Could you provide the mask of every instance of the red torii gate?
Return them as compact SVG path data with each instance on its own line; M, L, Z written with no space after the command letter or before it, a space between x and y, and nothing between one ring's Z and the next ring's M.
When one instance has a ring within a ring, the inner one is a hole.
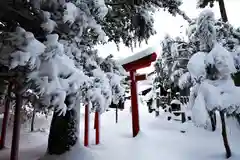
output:
M137 81L141 81L146 79L146 74L136 75L136 70L150 66L152 62L156 60L157 56L157 55L152 48L143 51L127 58L120 62L120 63L123 67L125 70L130 72L131 88L131 92L132 112L132 121L133 137L134 137L138 134L139 130L139 118L138 107L137 88L136 83ZM88 147L89 143L89 104L85 104L85 117L84 138L84 146ZM100 128L99 119L100 117L99 112L95 112L94 126L95 130L95 136L96 144L99 144L100 138Z
M127 58L120 62L120 63L126 71L130 72L131 88L131 96L132 116L132 127L133 137L137 136L138 133L140 129L139 124L139 119L138 104L137 91L137 87L136 82L142 80L146 79L146 75L136 75L136 71L139 69L147 67L149 67L153 61L155 61L157 57L157 55L153 48L149 48L145 50Z

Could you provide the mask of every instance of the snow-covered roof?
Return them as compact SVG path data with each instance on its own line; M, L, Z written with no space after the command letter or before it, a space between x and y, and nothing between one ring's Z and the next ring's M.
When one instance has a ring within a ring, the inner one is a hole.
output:
M172 100L170 104L182 104L179 100L175 99L173 100Z
M152 85L139 85L137 90L138 92L139 93L150 88L152 88Z
M152 98L153 98L153 90L152 90L149 92L144 96L143 95L143 99L147 101L148 100Z
M122 65L127 64L134 61L142 58L146 56L150 55L155 52L156 52L156 48L154 47L150 47L146 49L133 55L126 58L118 61L119 64Z

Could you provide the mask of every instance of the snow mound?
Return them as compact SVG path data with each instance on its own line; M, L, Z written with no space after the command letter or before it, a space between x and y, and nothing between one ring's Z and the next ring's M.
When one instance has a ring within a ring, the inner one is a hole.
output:
M179 100L175 99L173 100L172 100L170 104L177 104L181 105L182 104Z

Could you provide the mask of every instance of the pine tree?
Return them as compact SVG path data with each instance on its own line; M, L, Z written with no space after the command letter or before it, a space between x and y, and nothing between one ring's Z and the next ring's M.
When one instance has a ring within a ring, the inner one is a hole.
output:
M182 39L178 37L174 39L170 37L167 35L164 39L161 44L162 48L162 53L161 57L158 58L155 64L155 71L156 73L154 81L154 85L159 88L159 85L163 86L166 89L171 89L172 91L179 92L179 85L178 87L180 77L187 72L187 65L188 61L191 56L196 50L195 46L191 43L186 42Z
M179 9L179 7L183 2L180 0L110 0L106 1L106 5L110 8L108 13L106 16L106 20L101 22L103 29L108 37L109 37L109 41L113 41L117 44L123 42L126 46L130 47L134 47L139 43L141 44L142 41L147 41L148 38L156 33L153 27L153 23L154 21L152 16L157 9L162 8L170 13L174 16L178 14L182 16L185 19L190 21L190 19L184 12ZM118 28L114 30L113 28Z

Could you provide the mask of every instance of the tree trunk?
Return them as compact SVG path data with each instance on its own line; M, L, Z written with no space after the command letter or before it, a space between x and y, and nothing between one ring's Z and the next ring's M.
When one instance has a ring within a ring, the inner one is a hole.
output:
M34 108L32 109L34 109L32 114L31 125L31 132L35 131L34 130L35 119L37 111L38 108L39 110L39 105L40 105L38 101L37 102L37 97L36 96L32 96L32 100L34 107L33 105Z
M71 150L72 147L76 144L77 144L79 135L79 112L75 109L80 109L80 99L76 98L75 105L71 110L67 110L65 115L59 115L59 114L55 109L53 116L51 124L49 136L48 141L48 151L47 149L48 154L53 155L60 155L66 152ZM65 104L68 106L70 103L70 97L72 100L73 95L69 95L65 100ZM75 97L79 97L76 94Z
M5 146L5 141L6 137L7 127L9 116L10 106L11 102L10 98L13 84L12 83L11 81L8 86L7 93L7 95L5 97L5 108L4 115L2 123L1 137L0 138L1 138L0 141L0 149L3 149Z
M192 23L191 17L190 19L186 14L186 13L179 9L177 9L177 13L181 16L182 16L184 20L186 20L189 24Z
M78 126L77 113L75 109L71 109L73 110L67 110L65 116L61 115L59 117L58 112L54 112L54 113L51 124L49 137L48 140L48 154L53 155L51 154L60 155L68 151L75 145L78 140Z
M240 125L240 114L236 114L238 115L235 115L235 117L239 125Z
M224 21L222 22L227 22L228 21L228 17L227 16L225 7L224 0L218 0L219 6L220 11L222 20Z
M232 157L231 156L231 150L228 142L226 128L225 120L225 116L223 111L220 111L220 115L222 124L222 136L226 152L226 158Z
M212 127L212 131L215 131L216 129L216 113L214 111L210 111L209 114L211 122Z
M34 109L32 114L31 125L31 132L35 131L34 130L34 123L35 121L36 109L34 105Z
M20 92L21 88L20 86L17 86L16 101L15 107L14 120L14 124L12 137L11 154L10 159L13 160L18 160L19 148L20 133L21 123L20 125L21 117L21 108L23 104L23 100L22 96Z

